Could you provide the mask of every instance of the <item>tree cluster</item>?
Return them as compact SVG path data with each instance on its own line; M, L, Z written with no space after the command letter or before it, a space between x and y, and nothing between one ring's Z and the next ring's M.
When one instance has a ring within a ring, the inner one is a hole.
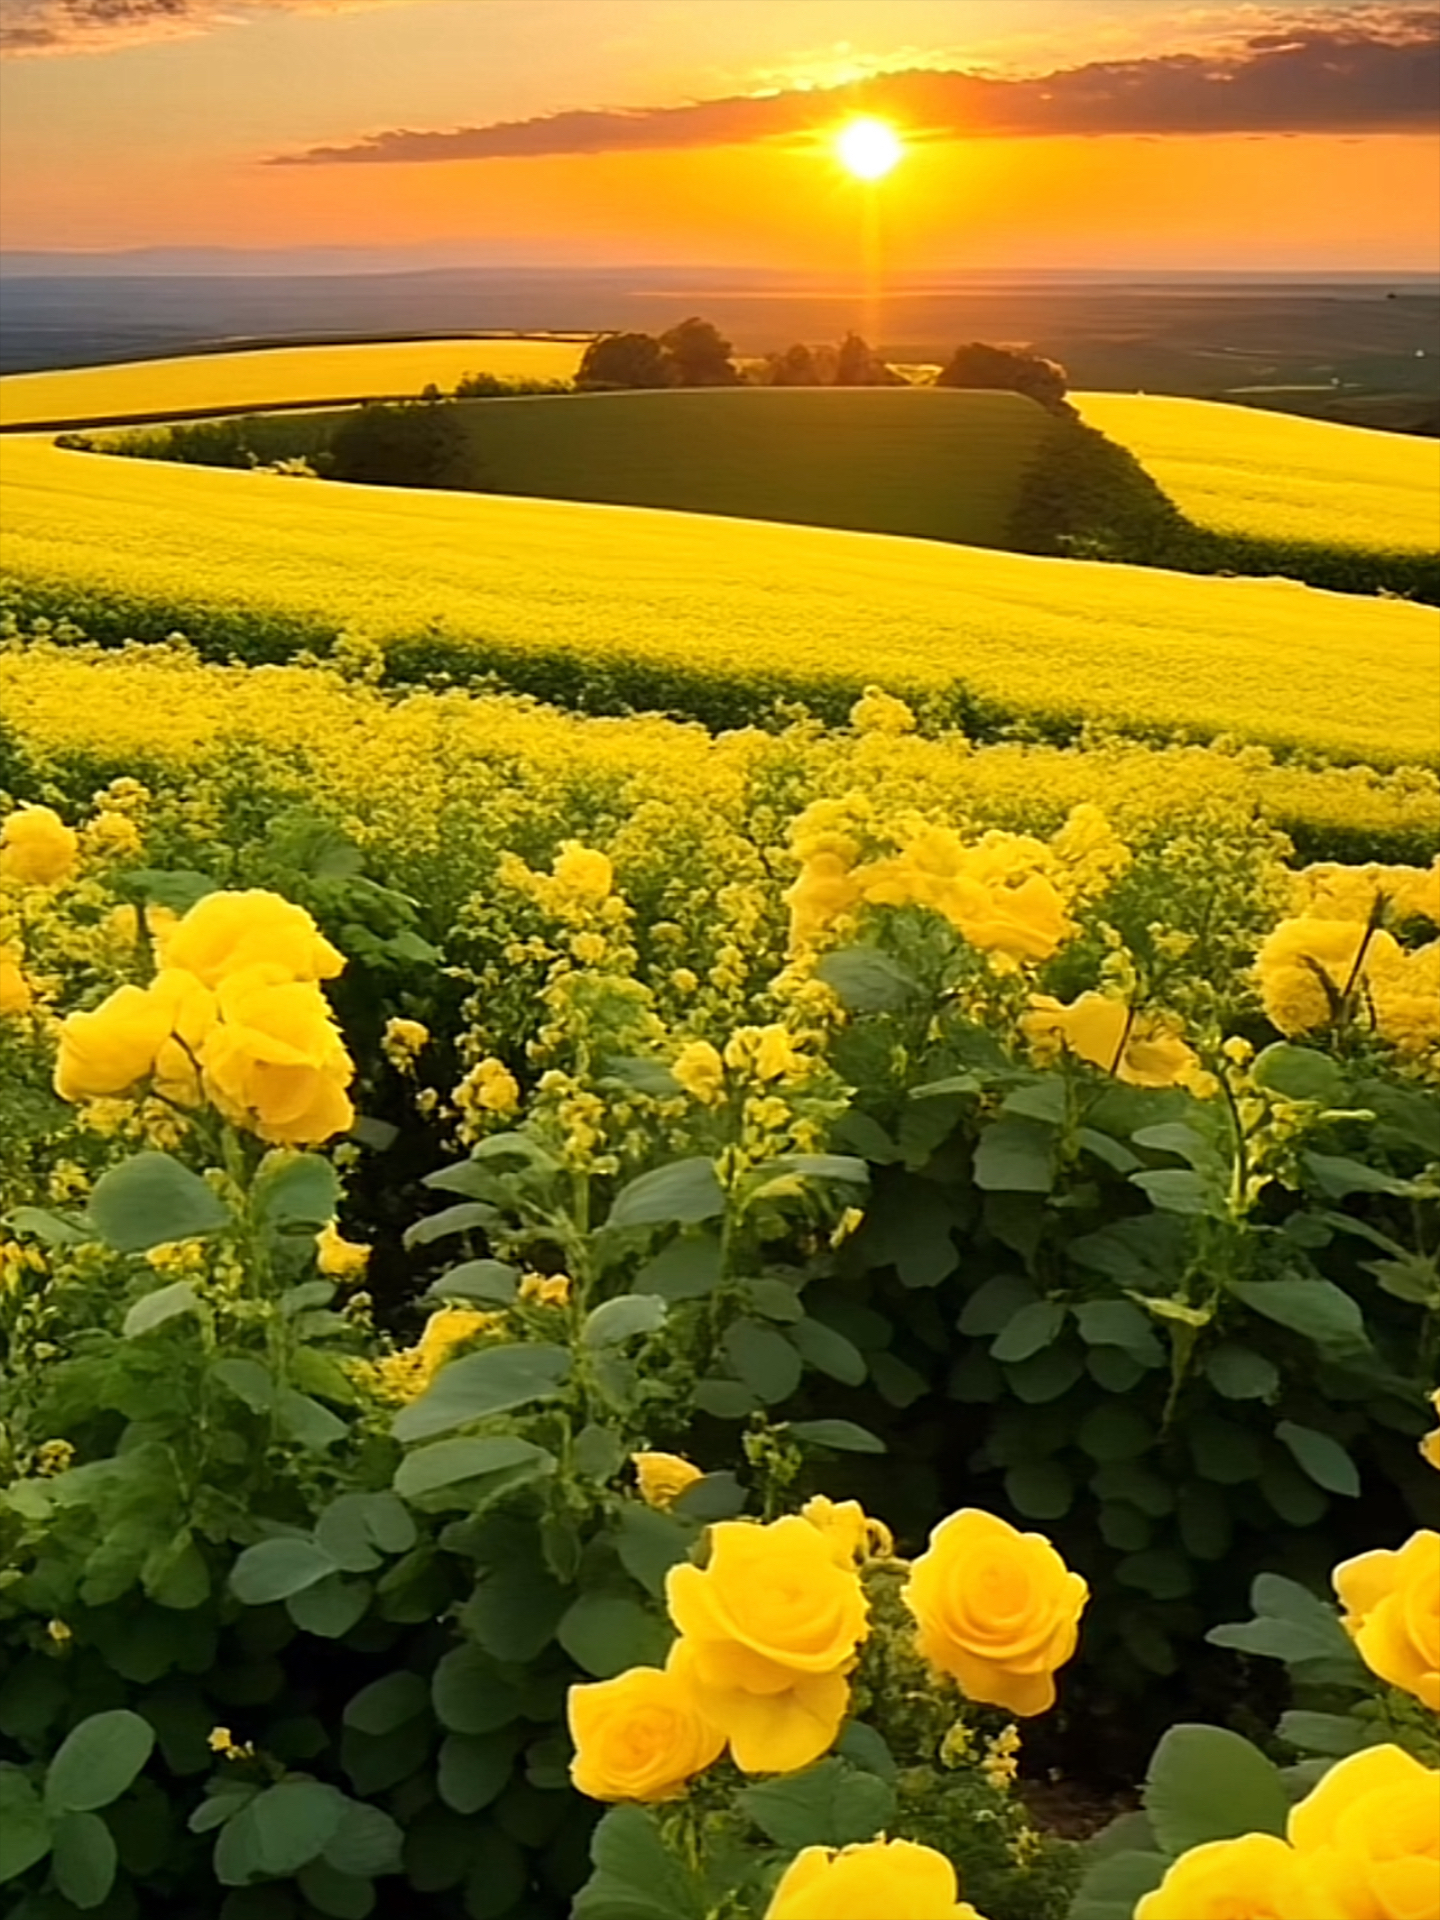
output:
M464 484L468 440L455 405L429 397L396 405L369 403L347 414L329 442L329 477L353 483L421 487L444 487Z
M732 359L733 346L711 323L692 315L658 336L636 331L604 333L587 345L574 381L580 391L737 386L742 378Z
M774 386L899 386L907 384L903 376L881 358L860 335L850 331L836 347L828 344L812 347L798 341L783 352L769 355L759 375L759 384Z
M1020 392L1058 416L1073 417L1075 411L1066 398L1067 376L1064 366L1028 350L995 346L972 341L957 348L935 379L935 386L962 389L996 389Z

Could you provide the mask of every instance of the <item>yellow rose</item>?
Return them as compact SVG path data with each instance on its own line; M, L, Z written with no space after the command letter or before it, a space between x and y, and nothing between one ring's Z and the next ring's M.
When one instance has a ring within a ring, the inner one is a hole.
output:
M960 1900L955 1871L947 1857L930 1848L907 1840L879 1840L838 1850L814 1846L801 1851L781 1878L764 1920L982 1920L972 1906Z
M608 1681L570 1686L567 1702L568 1721L576 1751L570 1770L576 1790L594 1799L655 1802L680 1794L689 1779L715 1762L724 1747L724 1735L706 1721L692 1693L675 1672L644 1667L632 1669Z
M205 1093L228 1120L275 1144L304 1145L321 1143L352 1125L353 1109L346 1090L354 1069L318 985L289 979L279 966L254 966L223 979L216 996L220 1019L206 1037L201 1057Z
M1383 930L1367 933L1363 922L1323 919L1306 915L1281 921L1261 945L1255 963L1266 1015L1279 1031L1291 1037L1332 1022L1332 1003L1376 971L1389 971L1404 961L1403 951L1390 933Z
M1383 1680L1417 1697L1429 1708L1440 1713L1440 1532L1416 1531L1399 1551L1375 1550L1353 1558L1335 1568L1332 1579L1346 1614L1343 1621L1366 1665Z
M53 1085L62 1099L76 1101L121 1094L152 1071L158 1051L169 1035L169 1013L154 996L138 986L128 985L115 990L96 1010L72 1012L63 1023Z
M22 969L22 957L18 948L12 945L0 946L0 1017L17 1017L29 1011L33 1003L33 995Z
M713 1664L702 1672L694 1647L683 1636L673 1644L666 1668L680 1676L709 1723L720 1729L736 1765L746 1773L787 1773L806 1767L833 1746L850 1706L849 1664L818 1674L789 1673L787 1685L782 1670L776 1669L777 1683L773 1690L759 1691L736 1685L716 1684L705 1676L714 1672Z
M710 1558L704 1570L688 1564L670 1569L665 1585L671 1619L691 1644L700 1678L706 1685L743 1688L760 1694L783 1690L798 1677L831 1673L849 1662L867 1631L868 1605L856 1573L837 1566L825 1539L807 1520L795 1514L765 1525L736 1520L716 1523L709 1530Z
M344 957L322 936L306 910L270 891L256 890L215 892L204 897L170 928L156 928L157 946L163 967L190 971L211 988L238 972L260 964L278 968L295 981L312 982L337 976L345 965Z
M565 842L553 865L553 877L565 891L599 901L610 893L613 882L612 864L606 855L575 842Z
M1062 1044L1079 1058L1103 1069L1125 1084L1160 1087L1186 1083L1198 1065L1197 1057L1160 1017L1149 1014L1134 1014L1125 1002L1088 990L1068 1006L1047 994L1031 996L1031 1011L1021 1016L1019 1024L1027 1039L1042 1053Z
M1331 1767L1308 1796L1290 1811L1287 1832L1317 1890L1315 1913L1322 1920L1333 1912L1344 1920L1431 1920L1440 1910L1440 1774L1394 1745L1366 1748Z
M656 1508L668 1508L685 1489L703 1477L703 1470L682 1458L668 1453L651 1451L632 1454L631 1462L635 1469L641 1498L649 1505Z
M968 943L985 950L1000 952L1016 960L1041 961L1054 955L1070 928L1062 900L1048 878L1032 873L1017 885L994 885L984 889L983 900L968 896L955 902L953 909L941 906Z
M1054 1673L1076 1650L1079 1618L1089 1596L1082 1576L1068 1570L1051 1543L1039 1534L1021 1533L991 1513L965 1508L932 1530L928 1551L914 1563L902 1597L918 1624L918 1647L925 1660L954 1678L970 1700L1003 1707L1022 1718L1047 1711L1055 1700Z
M845 1568L853 1568L857 1562L874 1555L890 1555L893 1551L893 1538L884 1524L867 1516L858 1501L835 1502L822 1495L815 1495L802 1507L801 1514L828 1542L837 1564Z
M694 1041L683 1047L671 1066L672 1075L688 1095L702 1104L716 1104L723 1095L724 1065L719 1052L707 1041Z
M347 1241L340 1235L336 1222L332 1220L316 1235L317 1269L322 1275L344 1281L356 1279L363 1275L367 1268L371 1251L368 1246Z
M1315 1882L1308 1862L1276 1835L1254 1833L1208 1843L1190 1849L1171 1865L1159 1887L1144 1896L1134 1909L1134 1920L1349 1920L1345 1910L1329 1901Z
M1432 941L1409 953L1396 949L1396 955L1385 957L1367 973L1376 1029L1380 1036L1403 1053L1421 1056L1440 1041L1440 941Z
M47 806L26 806L8 816L0 830L0 878L10 879L24 885L55 886L69 878L78 862L78 836Z
M790 945L792 952L802 947L852 907L861 898L861 885L839 853L821 850L806 858L799 876L782 898L790 910Z
M147 991L152 1000L165 1014L168 1032L157 1049L152 1070L155 1094L181 1105L196 1106L203 1099L198 1066L204 1042L216 1019L216 996L191 974L175 969L166 969L157 974Z

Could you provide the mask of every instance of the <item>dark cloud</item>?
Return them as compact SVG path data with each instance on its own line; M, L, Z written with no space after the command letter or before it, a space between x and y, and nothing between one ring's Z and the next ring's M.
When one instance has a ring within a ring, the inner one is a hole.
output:
M0 0L0 56L101 53L132 45L191 36L234 23L236 19L286 11L346 11L351 5L382 4L383 0L230 0Z
M275 157L270 164L400 163L686 148L783 139L853 111L884 113L935 137L1012 137L1067 134L1375 133L1435 131L1440 103L1440 9L1399 5L1338 17L1330 12L1277 17L1273 26L1217 51L1094 62L1028 78L985 77L957 70L917 69L881 74L848 86L706 100L663 108L575 110L446 131L388 130L342 146L323 146Z

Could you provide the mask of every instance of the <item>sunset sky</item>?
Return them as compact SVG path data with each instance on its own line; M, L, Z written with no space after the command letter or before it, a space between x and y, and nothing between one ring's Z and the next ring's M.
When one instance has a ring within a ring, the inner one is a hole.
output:
M6 251L205 246L245 248L398 247L514 262L745 264L836 271L853 258L862 194L877 194L887 257L895 268L1046 267L1440 270L1440 9L1386 0L1206 0L365 0L0 0L0 247ZM854 112L885 115L910 141L906 160L872 191L840 172L825 141Z

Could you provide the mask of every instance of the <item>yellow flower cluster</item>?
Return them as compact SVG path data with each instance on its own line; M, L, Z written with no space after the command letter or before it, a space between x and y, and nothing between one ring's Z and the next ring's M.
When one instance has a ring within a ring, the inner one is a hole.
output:
M0 878L24 886L57 887L72 877L79 859L79 837L50 807L28 805L9 815L0 829Z
M437 1371L461 1348L477 1338L497 1332L505 1325L505 1313L446 1305L431 1315L416 1345L361 1365L381 1397L392 1402L408 1404L426 1391Z
M416 1058L430 1041L429 1029L422 1022L398 1017L387 1020L381 1041L381 1050L388 1063L400 1073L413 1073Z
M820 1847L805 1848L786 1869L765 1912L765 1920L984 1920L973 1906L959 1899L956 1871L950 1861L934 1849L909 1841L883 1839L838 1850Z
M1296 914L1306 917L1366 922L1379 898L1398 922L1418 918L1440 926L1440 856L1429 868L1371 863L1351 867L1332 862L1314 863L1294 876L1293 893Z
M1346 1611L1342 1622L1367 1666L1383 1681L1417 1697L1427 1707L1440 1714L1440 1532L1416 1531L1401 1549L1368 1551L1334 1568L1334 1586Z
M1124 1001L1090 990L1068 1005L1048 995L1032 995L1029 1010L1018 1022L1038 1062L1052 1059L1063 1049L1109 1073L1123 1083L1154 1088L1195 1083L1201 1071L1197 1055L1179 1036L1174 1023L1162 1014L1136 1011Z
M65 1100L80 1101L122 1095L149 1078L157 1095L182 1107L209 1101L229 1122L275 1144L315 1145L350 1127L354 1111L346 1091L354 1069L318 983L341 972L345 960L320 934L306 911L270 892L253 891L209 894L156 940L160 969L148 987L118 987L95 1011L70 1013L61 1027L54 1086Z
M703 1470L681 1457L658 1451L642 1451L631 1455L631 1463L636 1473L638 1490L644 1503L656 1509L667 1509L687 1488L703 1477Z
M1388 930L1365 919L1325 917L1312 913L1281 921L1258 948L1255 967L1267 1018L1289 1037L1350 1021L1368 1026L1403 1053L1422 1057L1440 1043L1440 939L1407 951Z
M358 1280L366 1271L370 1256L370 1247L348 1241L341 1236L336 1222L332 1220L316 1236L318 1270L322 1275L341 1281Z
M1194 1847L1172 1864L1160 1886L1140 1899L1133 1920L1319 1920L1429 1920L1440 1908L1440 1775L1393 1744L1367 1748L1338 1762L1289 1813L1286 1837L1255 1833Z

